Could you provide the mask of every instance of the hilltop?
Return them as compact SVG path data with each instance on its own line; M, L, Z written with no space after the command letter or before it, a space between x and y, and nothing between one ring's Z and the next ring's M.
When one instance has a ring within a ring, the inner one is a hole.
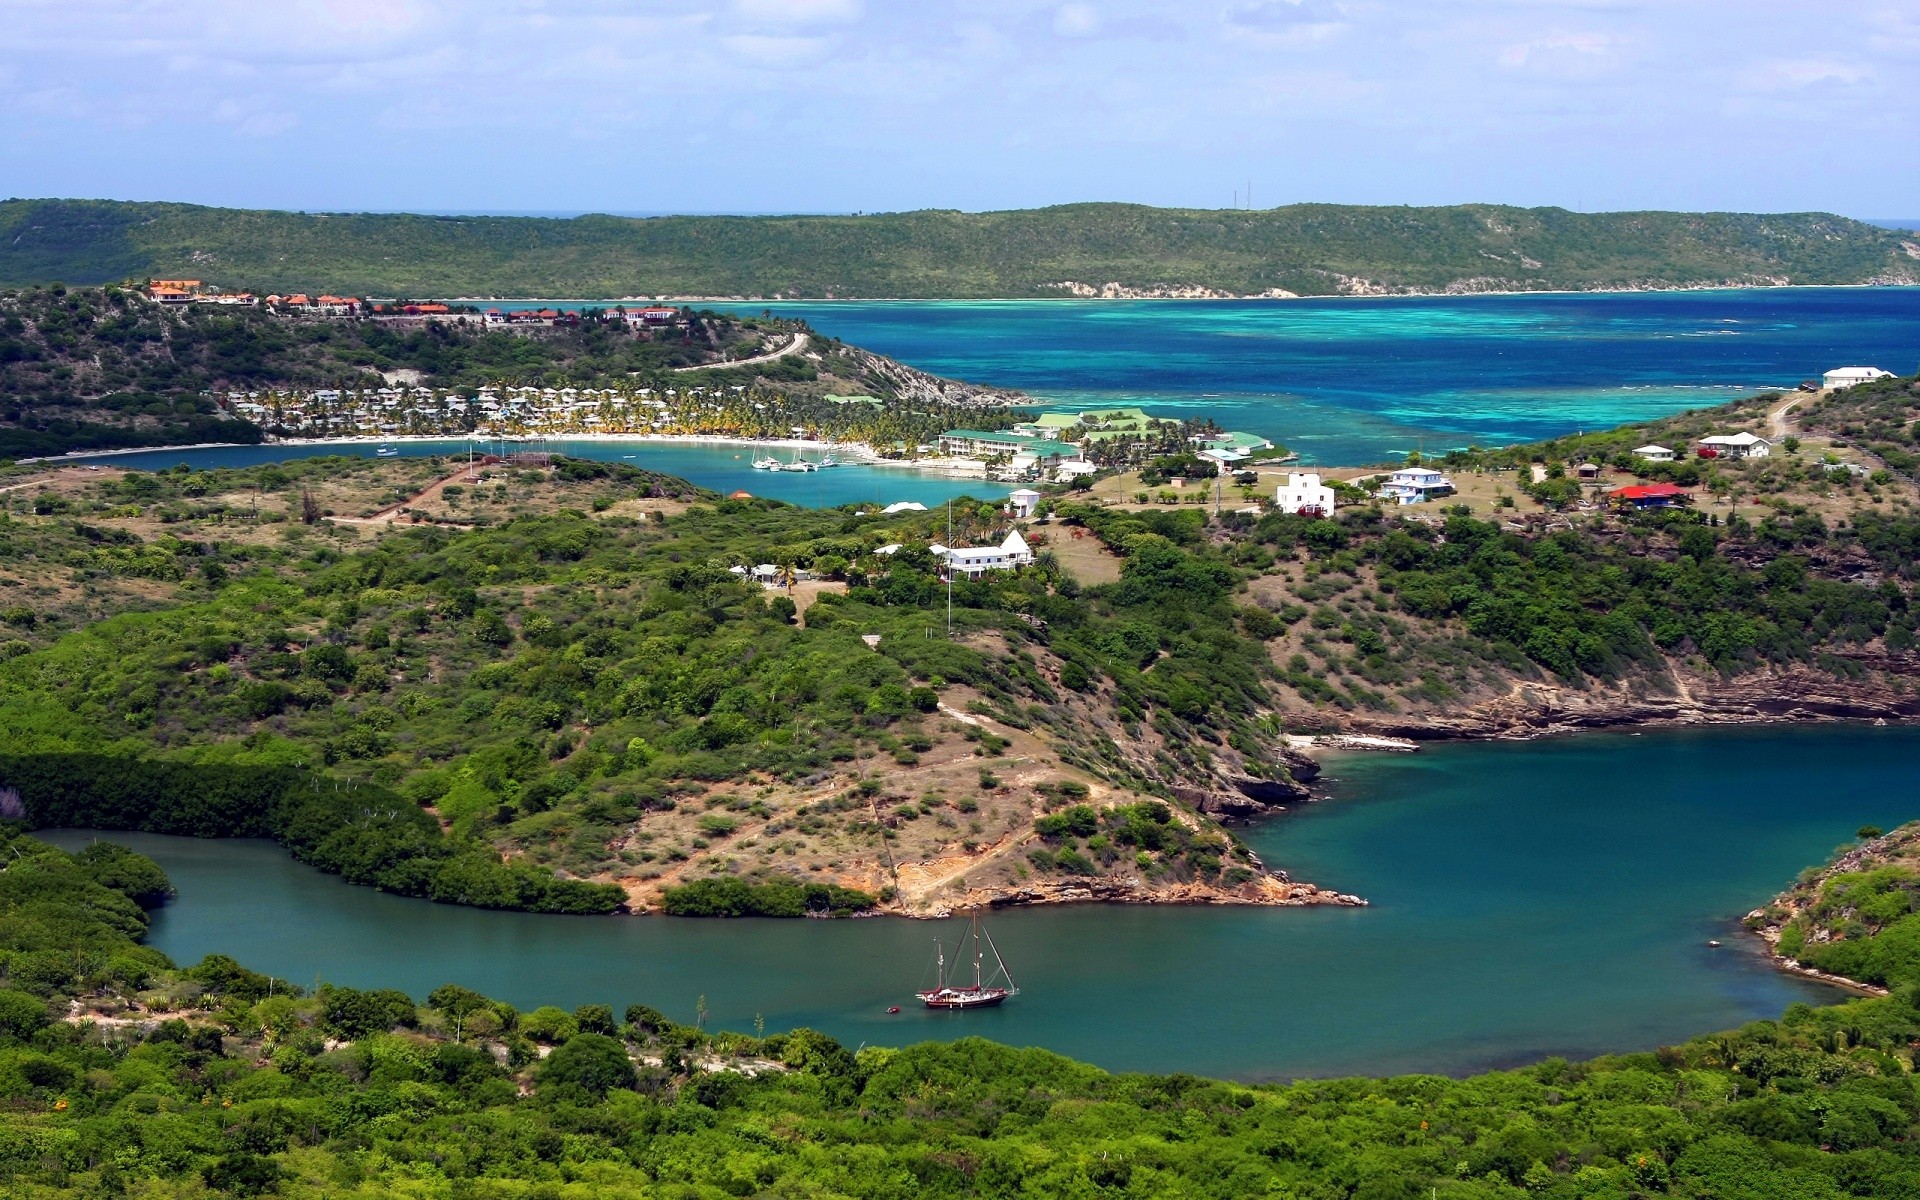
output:
M402 296L792 298L1344 295L1920 282L1920 244L1913 235L1833 215L1642 212L1592 214L1480 204L1424 208L1301 204L1266 210L1190 210L1102 202L987 214L934 210L869 216L542 218L297 213L158 203L47 199L0 202L0 285L103 283L140 277L188 275L261 290L323 288Z

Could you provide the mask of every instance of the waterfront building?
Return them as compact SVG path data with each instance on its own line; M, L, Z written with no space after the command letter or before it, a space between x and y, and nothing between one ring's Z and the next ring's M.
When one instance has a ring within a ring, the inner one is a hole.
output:
M1332 488L1323 484L1318 473L1288 473L1287 482L1277 490L1276 505L1282 513L1319 517L1331 517L1335 511L1336 496Z
M1031 489L1019 489L1012 492L1008 499L1008 512L1018 519L1027 519L1033 516L1042 498L1042 494Z
M1842 389L1873 380L1890 376L1890 372L1878 368L1861 366L1848 366L1826 371L1823 376L1823 388L1830 390Z
M1023 436L1009 431L986 431L958 429L945 432L940 437L939 448L943 453L975 457L1031 455L1034 462L1050 459L1075 460L1082 458L1080 447L1072 443Z

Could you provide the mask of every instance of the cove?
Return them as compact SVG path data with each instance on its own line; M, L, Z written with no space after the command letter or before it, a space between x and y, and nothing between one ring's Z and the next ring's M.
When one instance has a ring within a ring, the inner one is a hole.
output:
M899 501L914 501L933 507L963 496L997 500L1008 494L1011 486L979 480L951 478L902 467L849 464L810 473L755 471L750 461L768 452L764 447L654 441L579 440L555 438L544 443L553 452L578 458L617 462L679 477L723 494L738 490L804 507L822 508L867 503L879 507ZM85 462L143 470L165 470L182 463L197 469L230 468L329 455L376 457L377 444L369 442L340 442L164 448L113 454L63 456L52 463ZM450 439L395 440L391 444L405 457L440 455L464 459L471 445L478 454L487 452L488 442ZM790 452L780 449L775 455L786 459Z
M1041 1046L1113 1069L1187 1072L1255 1080L1331 1074L1456 1073L1537 1059L1643 1049L1777 1015L1791 1002L1832 1003L1843 993L1774 971L1737 921L1867 823L1891 827L1910 816L1920 780L1920 728L1829 725L1595 734L1540 742L1443 745L1405 756L1341 756L1329 762L1332 797L1245 831L1264 858L1306 879L1369 897L1371 908L1314 910L1079 907L996 912L989 925L1024 992L999 1010L943 1015L906 1007L931 966L933 938L957 936L958 922L701 920L501 914L391 897L316 874L268 843L110 834L155 857L172 876L181 896L156 916L150 941L183 964L215 951L299 982L402 988L417 996L451 980L525 1006L648 1003L690 1022L703 995L718 1028L815 1026L855 1047L977 1034L1010 1044ZM72 848L93 835L63 830L48 837Z

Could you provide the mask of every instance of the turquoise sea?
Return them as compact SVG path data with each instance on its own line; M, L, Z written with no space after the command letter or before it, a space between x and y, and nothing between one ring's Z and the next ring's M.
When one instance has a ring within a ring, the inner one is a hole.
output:
M1016 1045L1038 1045L1110 1067L1261 1079L1346 1073L1457 1072L1536 1059L1648 1048L1779 1014L1789 1002L1832 1003L1843 993L1774 971L1738 921L1867 822L1889 827L1909 817L1920 786L1920 728L1835 726L1604 733L1542 742L1440 745L1409 755L1341 755L1329 763L1333 796L1243 832L1269 864L1373 901L1362 909L1263 909L1084 906L993 913L990 928L1024 992L1000 1010L934 1014L910 1007L940 937L953 938L957 923L881 919L838 922L534 916L441 906L353 887L294 863L272 843L112 835L158 857L181 891L157 916L151 941L180 962L221 951L299 982L401 987L416 995L453 980L523 1005L646 1002L690 1021L702 996L720 1028L817 1026L855 1047L979 1034Z
M1076 409L1126 403L1169 417L1204 417L1286 443L1311 463L1350 465L1475 444L1496 446L1645 419L1799 383L1839 365L1874 365L1904 375L1920 364L1920 288L1797 288L1649 293L1219 301L825 302L737 306L804 318L823 332L938 374L1025 390L1042 401Z

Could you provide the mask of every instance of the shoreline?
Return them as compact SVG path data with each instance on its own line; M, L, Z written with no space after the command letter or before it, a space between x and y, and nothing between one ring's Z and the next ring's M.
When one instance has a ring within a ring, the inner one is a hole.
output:
M447 297L441 302L471 304L527 304L591 306L628 303L781 304L935 303L1006 304L1039 302L1102 303L1155 301L1185 303L1262 302L1282 303L1335 300L1373 301L1377 300L1525 296L1592 296L1673 293L1812 290L1920 289L1920 283L1867 282L1838 284L1703 283L1656 287L1628 287L1451 291L1423 290L1278 296L1265 294L1202 296L1079 296L1074 294L977 297L901 296L837 297L790 297L695 295L636 296L612 298L508 297Z
M867 443L785 438L760 439L717 435L678 435L583 433L543 437L543 441L649 445L675 445L806 450L818 450L851 458L835 465L918 471L987 482L984 462L968 459L883 459ZM179 451L289 447L340 446L467 442L477 447L485 442L502 440L438 434L379 436L353 435L323 438L287 438L257 443L202 443L90 450L12 460L18 465L84 465L96 459Z

